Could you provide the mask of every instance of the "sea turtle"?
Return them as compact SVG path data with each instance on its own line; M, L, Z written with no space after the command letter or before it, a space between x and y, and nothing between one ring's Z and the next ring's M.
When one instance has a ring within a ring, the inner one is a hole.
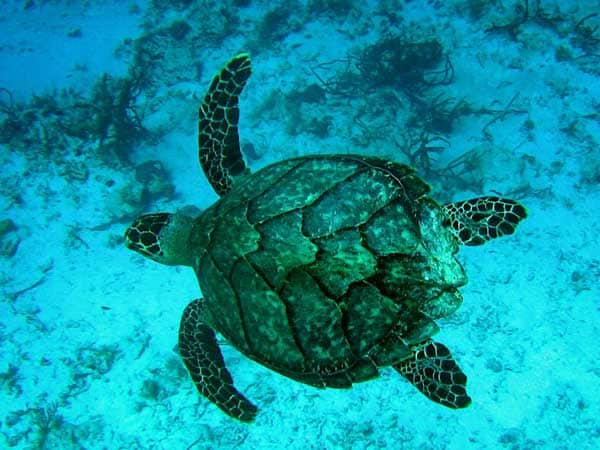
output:
M199 161L210 183L221 198L197 217L165 213L141 215L125 232L126 246L162 264L192 266L205 298L192 301L183 312L179 333L179 352L199 392L231 416L242 421L253 421L258 409L235 388L217 343L215 330L246 356L285 376L316 387L348 388L354 383L377 378L380 367L391 366L431 400L451 408L464 408L472 401L465 391L467 378L444 345L430 340L438 329L435 320L452 314L462 302L458 289L468 281L455 256L460 245L480 245L493 238L513 233L519 222L526 217L526 209L514 200L490 196L442 205L429 197L429 187L406 165L370 156L346 154L304 156L275 163L250 175L240 151L238 132L238 98L251 72L250 57L245 53L234 56L213 79L199 111Z

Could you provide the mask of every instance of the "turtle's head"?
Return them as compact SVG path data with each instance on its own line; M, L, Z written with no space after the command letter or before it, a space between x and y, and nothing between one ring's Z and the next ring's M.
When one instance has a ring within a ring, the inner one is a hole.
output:
M192 218L183 214L156 213L139 216L125 232L125 243L127 247L157 262L168 265L192 265L192 257L190 253L189 237L193 222Z

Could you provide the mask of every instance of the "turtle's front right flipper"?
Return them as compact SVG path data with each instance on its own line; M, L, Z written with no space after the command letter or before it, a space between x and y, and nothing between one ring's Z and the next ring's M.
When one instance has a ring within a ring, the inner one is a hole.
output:
M471 246L481 245L492 239L514 233L520 221L527 217L527 212L524 206L514 200L492 196L486 196L467 200L445 204L444 208L450 221L450 229L461 244Z
M187 306L182 316L179 333L179 351L187 369L199 392L215 404L228 415L244 422L250 422L254 420L258 409L233 387L233 380L226 367L213 330L205 324L202 318L203 300L199 299L192 302Z
M236 178L244 175L246 168L240 149L238 131L238 121L239 117L238 98L251 72L251 62L248 54L243 53L233 57L213 79L199 110L199 159L204 172L208 180L218 195L225 195L230 191Z

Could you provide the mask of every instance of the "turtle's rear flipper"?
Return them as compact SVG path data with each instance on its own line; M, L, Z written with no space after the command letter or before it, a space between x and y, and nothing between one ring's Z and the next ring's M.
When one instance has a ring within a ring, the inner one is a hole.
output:
M195 300L186 307L182 317L179 333L179 351L188 370L199 392L216 405L227 414L241 421L248 422L253 421L258 409L234 388L232 378L226 367L213 330L204 323L202 319L203 300Z
M430 399L445 406L452 408L463 408L471 404L471 399L466 392L466 386L467 378L455 361L447 348L442 344L429 341L421 345L415 352L414 357L392 366L420 391Z
M486 196L463 201L445 204L444 208L451 222L451 231L463 245L475 246L480 245L494 238L514 233L519 222L528 216L525 207L514 200L492 196Z

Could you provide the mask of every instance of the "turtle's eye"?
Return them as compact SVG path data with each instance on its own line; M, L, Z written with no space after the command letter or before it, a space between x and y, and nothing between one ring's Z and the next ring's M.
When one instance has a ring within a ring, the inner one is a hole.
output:
M150 214L139 217L125 232L125 243L128 248L153 259L158 260L164 256L160 244L159 236L161 231L169 222L170 214L161 213L157 214Z

